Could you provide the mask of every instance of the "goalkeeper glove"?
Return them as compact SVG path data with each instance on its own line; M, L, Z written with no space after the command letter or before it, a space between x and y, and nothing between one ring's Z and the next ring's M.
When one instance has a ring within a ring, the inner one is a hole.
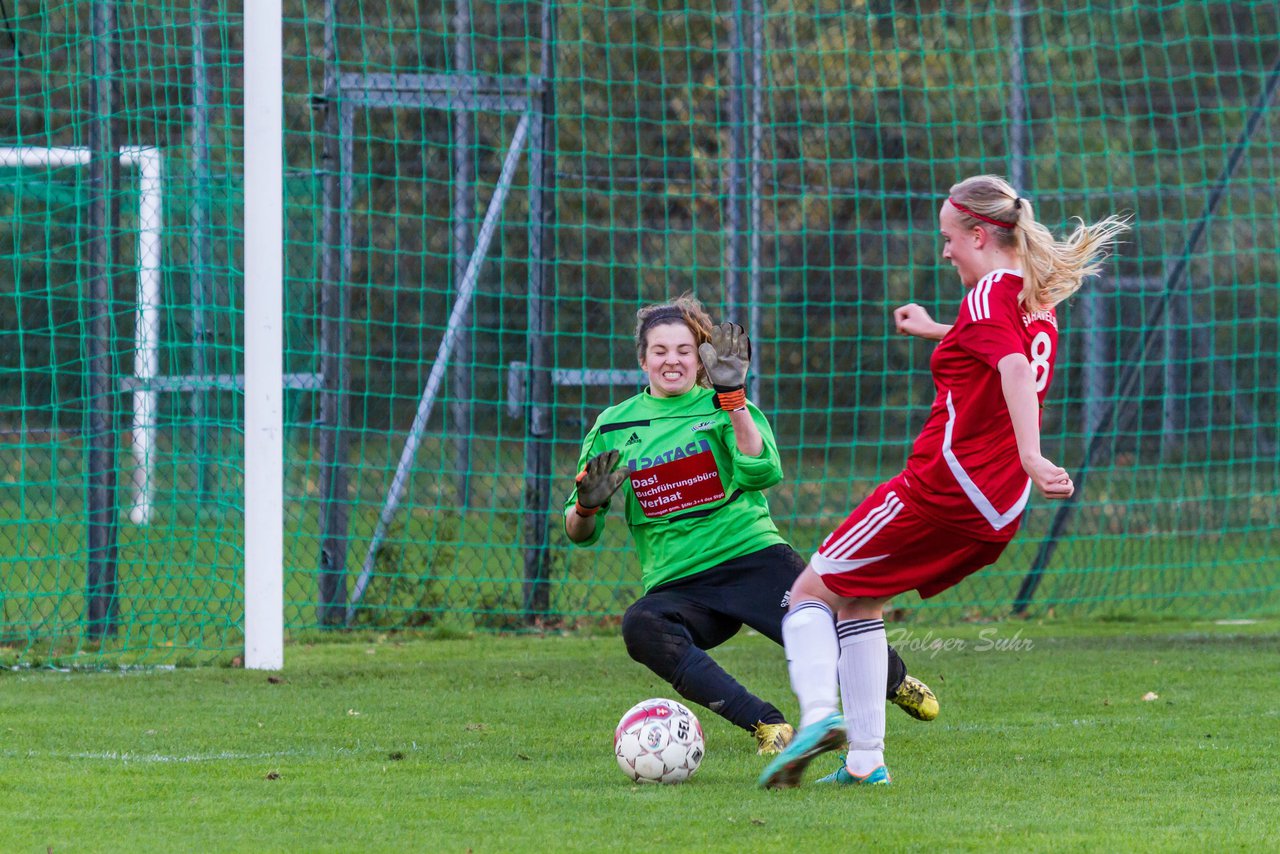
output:
M725 410L744 409L746 405L745 380L750 360L751 345L749 337L739 324L727 322L713 327L710 342L701 344L698 349L701 360L716 393L716 407Z
M597 455L589 460L584 468L576 477L577 493L575 512L584 517L595 515L629 476L629 472L626 468L616 469L621 453L617 450L610 450Z

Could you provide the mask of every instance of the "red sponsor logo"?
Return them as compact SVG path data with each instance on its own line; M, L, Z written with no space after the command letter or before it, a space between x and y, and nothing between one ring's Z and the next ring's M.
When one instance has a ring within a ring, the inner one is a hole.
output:
M652 719L664 719L670 716L673 712L668 706L662 705L644 707L627 716L620 722L615 731L615 745L622 734L635 726L646 722ZM701 729L699 724L699 734L701 734Z
M633 491L645 515L651 518L664 516L723 499L725 495L713 453L709 450L633 472L630 477Z

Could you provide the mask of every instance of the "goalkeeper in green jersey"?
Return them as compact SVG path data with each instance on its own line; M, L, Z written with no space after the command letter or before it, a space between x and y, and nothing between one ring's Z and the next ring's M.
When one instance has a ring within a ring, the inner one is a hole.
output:
M777 707L746 690L706 653L748 626L781 645L781 622L787 611L789 591L806 563L781 536L771 518L764 491L783 479L774 433L764 415L744 395L750 356L750 339L736 323L714 325L700 304L689 296L639 310L635 340L637 357L649 380L648 389L602 412L582 444L576 487L565 503L565 531L575 545L590 546L599 538L616 493L640 561L645 594L626 611L621 626L628 653L671 684L681 697L707 708L755 735L760 754L778 753L794 733ZM938 702L927 686L908 675L900 656L889 648L888 698L917 719L930 720L937 716Z

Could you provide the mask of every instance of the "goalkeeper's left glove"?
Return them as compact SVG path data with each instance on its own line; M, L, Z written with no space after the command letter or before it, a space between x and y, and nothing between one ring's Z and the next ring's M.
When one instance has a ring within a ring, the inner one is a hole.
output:
M745 380L750 360L751 345L749 337L741 326L732 322L727 322L712 328L710 342L701 344L698 349L701 360L715 391L716 407L725 410L745 409L746 404L745 389Z

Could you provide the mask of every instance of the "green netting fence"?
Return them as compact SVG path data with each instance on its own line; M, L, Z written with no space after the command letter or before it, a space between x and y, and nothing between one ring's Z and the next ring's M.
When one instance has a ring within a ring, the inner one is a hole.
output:
M595 550L571 550L556 521L583 435L600 409L637 391L632 335L637 307L686 291L752 330L756 356L750 394L773 419L787 476L769 495L776 521L804 554L877 482L899 470L931 400L927 345L892 334L891 309L915 300L946 320L960 289L941 257L934 216L948 185L978 171L1008 175L1052 228L1127 210L1136 217L1133 235L1100 277L1061 309L1065 343L1045 421L1046 447L1084 486L1069 508L1033 501L1023 532L999 564L934 601L901 601L904 619L953 620L1009 614L1248 617L1280 607L1277 424L1280 252L1280 8L1273 2L1047 4L745 0L651 3L287 0L284 5L285 305L285 624L291 639L359 629L491 630L609 625L639 591L637 562L616 519ZM243 645L243 98L242 5L211 0L15 0L0 32L0 642L6 662L228 661Z

